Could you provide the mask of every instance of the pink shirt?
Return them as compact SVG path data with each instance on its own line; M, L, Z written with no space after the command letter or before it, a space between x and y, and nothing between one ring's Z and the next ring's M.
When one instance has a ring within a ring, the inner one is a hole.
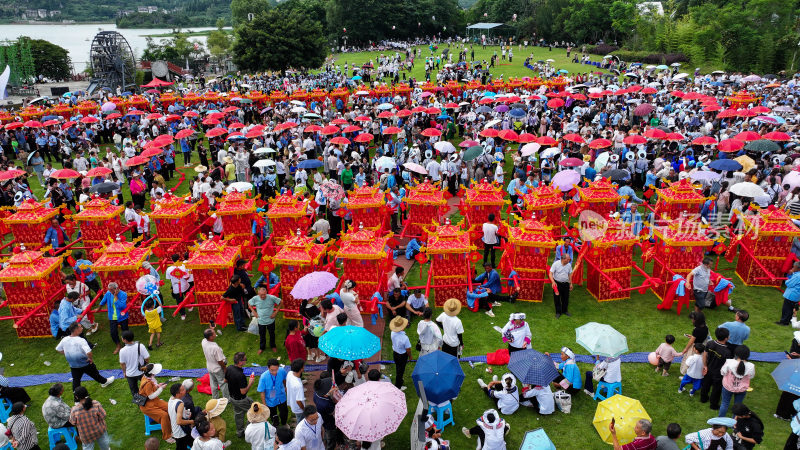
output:
M675 350L671 345L666 343L662 343L655 351L656 355L660 357L664 362L671 363L676 356L680 356L680 353Z
M338 326L338 322L336 318L338 314L342 313L344 311L336 304L332 305L333 310L325 315L325 331L328 331L334 327Z

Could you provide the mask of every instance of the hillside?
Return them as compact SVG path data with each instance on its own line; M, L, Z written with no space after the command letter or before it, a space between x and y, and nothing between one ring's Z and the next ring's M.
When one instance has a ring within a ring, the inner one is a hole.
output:
M0 17L14 21L29 20L52 21L72 20L78 22L110 22L120 19L121 25L136 26L164 25L181 26L214 26L218 17L230 19L230 1L221 2L212 0L105 0L98 2L87 0L0 0Z

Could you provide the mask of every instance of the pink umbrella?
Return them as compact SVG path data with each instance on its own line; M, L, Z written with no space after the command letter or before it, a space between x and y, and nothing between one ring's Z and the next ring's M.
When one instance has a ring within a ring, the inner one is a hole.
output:
M316 271L308 274L298 279L290 293L296 299L310 299L327 294L331 290L335 288L338 281L337 277L329 272Z
M560 165L566 167L579 167L583 165L584 161L578 158L570 157L572 158L567 158L559 162Z
M402 165L406 168L406 169L412 172L417 173L423 175L427 175L428 173L426 169L421 165L416 163L411 162L407 162Z
M552 185L558 187L562 192L566 192L571 190L574 186L580 182L581 177L580 173L574 170L563 170L555 174L552 179Z
M391 383L375 381L369 381L350 389L335 406L335 418L337 427L350 439L371 442L377 441L390 434L395 432L407 413L406 399L402 391L397 388Z
M525 157L530 156L538 152L541 147L541 145L535 142L531 142L524 145L521 149L521 154Z
M473 146L480 145L478 141L470 140L463 140L459 145L459 147L466 148L472 147Z

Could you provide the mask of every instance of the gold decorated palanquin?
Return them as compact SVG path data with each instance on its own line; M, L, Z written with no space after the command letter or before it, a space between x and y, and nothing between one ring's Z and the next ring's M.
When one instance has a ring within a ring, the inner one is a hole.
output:
M546 81L545 83L554 91L558 91L562 89L570 83L569 80L562 76L557 76Z
M782 267L787 257L791 252L792 244L795 237L800 237L800 230L792 221L791 217L783 209L761 209L757 215L743 216L745 232L734 238L740 240L739 244L748 250L739 250L736 273L747 286L769 286L780 287L782 281L778 279L772 281L771 277L779 278L784 277ZM766 273L765 269L771 273Z
M99 248L110 239L114 238L122 227L120 217L124 210L124 207L111 204L109 200L101 197L97 197L87 202L83 205L84 209L73 216L80 228L82 238L85 246L93 248Z
M532 188L526 193L521 195L527 211L531 211L528 216L539 220L546 226L557 228L561 226L563 209L566 204L562 197L561 191L553 186L542 185Z
M507 224L508 238L508 243L503 254L501 266L509 265L509 269L517 273L520 290L518 300L536 302L541 302L543 297L543 290L549 269L548 260L550 252L556 245L549 227L535 219L525 219L512 226Z
M216 211L217 216L221 217L225 239L236 244L241 244L250 240L253 235L252 230L252 223L253 215L256 211L256 199L248 198L246 194L234 191L224 195L217 206Z
M580 210L590 210L604 217L608 218L610 214L616 211L617 206L621 198L614 186L606 178L601 178L594 182L590 183L588 187L582 187L578 188L580 199Z
M142 268L142 263L148 260L151 254L151 247L134 246L134 243L125 241L120 236L113 241L107 240L99 251L99 256L91 267L98 275L104 287L111 282L116 282L121 290L127 293L129 303L137 296L136 281L142 276L150 272ZM138 298L128 309L130 325L144 325L145 320L141 312L141 302Z
M29 106L19 112L19 116L25 121L32 120L36 120L44 116L45 110L39 107L35 106Z
M309 220L307 216L307 202L289 193L286 193L275 198L269 200L270 205L267 211L267 217L270 221L272 230L272 236L275 244L282 245L287 239L295 234L298 228L305 231L309 225Z
M197 236L191 232L197 229L197 204L191 202L188 197L169 197L155 203L154 210L148 215L155 225L158 245L160 249L160 253L168 257L175 253L182 255L187 251L190 243L195 241Z
M209 239L190 249L190 255L184 266L193 273L194 281L194 293L196 303L203 306L198 306L200 323L207 323L211 320L216 320L222 305L222 294L226 291L237 260L241 257L240 245L232 245L226 241L218 241L214 239ZM229 313L226 323L232 323L232 313Z
M161 94L158 100L164 107L167 107L173 104L174 104L180 100L180 97L175 96L172 92L166 92Z
M383 236L379 230L370 229L365 226L357 230L352 230L342 235L338 250L335 254L336 258L342 260L342 280L348 279L356 282L356 290L363 301L369 300L375 292L379 292L381 283L386 279L386 273L392 268L392 251L387 249L387 241L392 237L391 233Z
M457 298L462 304L466 305L466 287L470 278L470 253L476 248L471 243L468 230L463 230L458 226L449 224L449 219L444 225L434 224L425 227L427 247L425 251L430 262L431 284L434 288L436 306L441 307L448 298Z
M16 241L21 244L32 247L43 243L44 236L52 218L56 217L58 210L54 208L50 208L32 199L28 199L22 203L16 208L16 212L7 217L2 219L11 231Z
M57 302L63 297L59 294L63 289L59 269L62 263L62 258L45 256L42 251L26 251L23 246L21 251L13 255L6 266L0 272L0 279L7 299L10 312L12 316L23 316L38 308L38 312L15 329L19 338L42 337L51 337L49 317L52 310L58 308Z
M298 279L309 273L314 272L320 264L326 246L316 243L315 239L298 233L286 239L272 260L275 265L280 267L280 274L282 298L285 309L295 311L299 311L301 300L293 297L290 293ZM296 312L286 312L284 317L296 319L301 317Z
M92 101L81 101L75 108L79 113L85 116L95 113L99 110L99 106L96 102Z
M587 261L587 289L596 300L603 301L626 299L630 298L631 276L633 247L638 241L637 237L633 234L630 225L614 219L606 221L607 227L601 236L584 244L590 246L584 257Z
M707 237L701 223L696 220L685 220L679 219L664 227L656 227L654 231L655 243L652 249L654 264L652 277L661 280L660 284L652 289L659 299L663 300L669 284L673 279L673 275L679 275L685 278L687 274L702 262L705 252L714 242Z
M61 118L67 119L72 116L73 108L63 103L59 103L59 104L53 107L50 111L53 115L57 115L63 117Z
M733 95L726 97L725 100L729 103L732 108L742 108L746 107L751 104L759 101L760 97L755 96L753 93L746 91L738 91Z
M348 193L346 207L351 212L352 218L352 223L357 226L362 223L366 228L384 230L388 228L389 216L386 206L385 195L377 186L369 186L365 185L360 187L356 187Z
M181 99L183 104L187 106L191 106L202 101L204 99L198 95L194 92L187 92Z
M436 186L426 181L416 186L409 187L407 196L403 198L403 202L407 205L407 212L408 216L405 221L403 236L415 237L421 236L423 232L422 227L431 225L434 222L438 222L445 211L447 201L444 197L444 192Z
M695 214L699 213L701 205L704 203L705 199L692 184L689 179L682 179L656 191L658 198L655 208L655 214L656 220L668 221L680 218L683 213Z
M471 238L473 242L480 242L480 237L483 233L478 227L488 220L489 214L493 214L498 221L503 207L510 202L504 199L504 192L500 186L496 186L484 180L479 183L474 183L470 188L465 190L464 206L465 216L467 220L467 225L476 225L475 229L471 232Z

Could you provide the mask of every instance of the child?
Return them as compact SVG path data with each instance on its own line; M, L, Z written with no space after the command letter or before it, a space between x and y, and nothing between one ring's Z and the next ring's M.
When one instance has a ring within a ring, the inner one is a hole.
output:
M665 342L660 345L655 351L655 353L658 359L658 363L655 370L657 374L659 370L663 370L661 375L665 377L669 375L668 371L675 357L683 355L675 350L672 345L675 341L675 337L669 333L665 338Z
M691 397L700 388L702 383L704 363L703 362L703 353L705 349L704 345L700 343L695 343L694 348L696 353L688 357L687 362L687 369L686 373L681 381L679 388L678 393L682 393L686 385L691 383L693 387L689 394Z
M284 344L291 362L298 358L306 360L307 352L303 335L305 333L300 329L298 321L294 320L288 322L287 335Z
M148 350L153 350L152 346L154 335L157 339L157 347L162 346L161 336L162 328L162 324L160 314L156 306L156 301L150 298L145 304L145 318L148 325L150 336L149 341Z

